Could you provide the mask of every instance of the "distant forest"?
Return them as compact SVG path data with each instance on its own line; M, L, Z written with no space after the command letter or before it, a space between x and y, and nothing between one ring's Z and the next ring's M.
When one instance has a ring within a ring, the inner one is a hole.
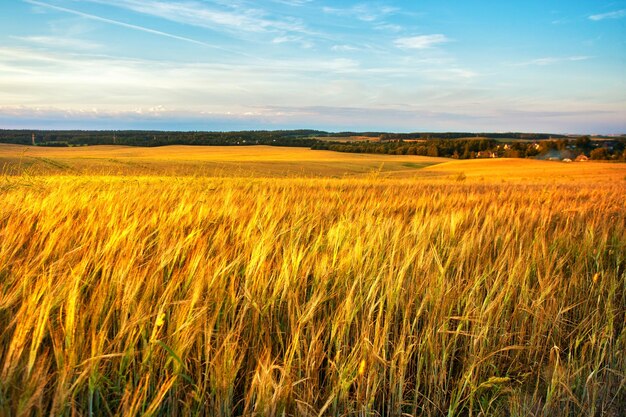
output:
M591 139L588 135L574 138L522 140L509 138L498 139L486 138L442 139L435 137L425 140L401 140L370 142L332 143L326 142L313 145L311 149L324 149L341 152L367 153L434 156L462 159L487 158L530 158L560 160L574 160L582 156L595 160L613 160L626 161L626 138L622 137L607 139Z
M66 131L46 130L0 130L0 142L20 144L32 144L33 136L36 144L40 146L73 146L96 145L121 145L149 147L171 145L237 146L254 145L265 145L288 146L310 147L318 141L310 138L322 132L310 130L267 131L202 132L198 131L183 132L163 131L92 131L70 130Z
M299 130L208 132L133 131L31 130L0 130L0 142L18 144L56 147L102 145L157 146L174 145L235 146L260 145L301 147L342 152L437 156L463 159L504 157L573 160L581 155L598 160L626 160L626 136L608 137L572 136L538 133L476 133L460 132L440 133L428 132L406 133L368 132L342 132L332 133L315 130ZM359 141L345 141L352 137L361 137Z

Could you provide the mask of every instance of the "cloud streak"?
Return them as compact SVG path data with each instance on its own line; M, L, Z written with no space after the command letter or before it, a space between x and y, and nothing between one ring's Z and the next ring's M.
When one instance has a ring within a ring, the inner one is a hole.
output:
M283 4L290 6L303 6L313 1L311 0L272 0L276 3Z
M235 34L243 32L257 33L262 32L289 32L306 33L307 31L299 19L293 18L275 19L268 17L268 13L263 10L239 6L236 2L229 3L227 7L218 8L210 7L205 3L194 1L170 1L166 2L155 0L87 0L91 2L124 9L183 24L214 30L225 30Z
M145 27L131 24L86 13L76 10L58 6L35 0L22 0L29 4L54 10L70 14L92 20L117 26L125 28L148 33L177 40L218 49L223 49L204 42L189 38Z
M623 10L619 10L600 14L597 14L589 16L589 19L593 21L600 21L608 19L618 19L622 18L626 16L626 9L621 9Z
M374 6L366 4L358 4L350 8L323 7L322 11L327 14L331 14L339 16L352 17L364 22L372 22L377 21L398 11L398 8L387 6Z
M545 66L550 65L567 62L572 62L585 61L590 59L592 57L586 56L570 56L568 57L544 57L531 60L514 64L511 66Z
M53 48L62 48L82 50L94 50L102 47L102 45L97 43L75 38L56 36L13 36L12 38L31 44Z
M395 46L404 49L428 49L440 44L449 42L450 41L445 35L441 34L433 34L429 35L424 35L409 37L405 37L399 38L394 41Z

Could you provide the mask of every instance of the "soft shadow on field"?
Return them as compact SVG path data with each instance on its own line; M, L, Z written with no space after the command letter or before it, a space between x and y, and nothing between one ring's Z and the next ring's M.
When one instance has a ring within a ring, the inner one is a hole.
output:
M33 175L63 174L114 175L158 175L228 177L338 177L376 174L411 175L425 167L447 161L449 159L417 156L409 156L354 154L311 150L307 148L297 148L262 146L237 147L233 146L171 146L150 148L119 146L100 146L65 148L50 148L0 144L0 167L5 174L12 175L25 173Z

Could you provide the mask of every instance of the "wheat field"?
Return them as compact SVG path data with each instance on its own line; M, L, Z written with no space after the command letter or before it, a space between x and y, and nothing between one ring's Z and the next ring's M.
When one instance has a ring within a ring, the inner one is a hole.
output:
M298 176L109 175L5 172L0 189L0 415L127 416L274 416L416 415L421 416L619 416L626 406L626 182L623 164L597 165L616 174L608 181L578 181L561 175L514 181L493 171L475 177L466 165L458 173L441 161L440 176L385 176L377 169L360 176L313 178Z
M418 169L447 161L448 159L419 156L401 156L354 154L296 148L265 146L187 146L181 145L147 148L124 146L100 146L53 148L0 144L0 166L7 175L25 174L34 175L109 175L235 177L304 177L355 176L366 175L374 171L403 176L415 174Z

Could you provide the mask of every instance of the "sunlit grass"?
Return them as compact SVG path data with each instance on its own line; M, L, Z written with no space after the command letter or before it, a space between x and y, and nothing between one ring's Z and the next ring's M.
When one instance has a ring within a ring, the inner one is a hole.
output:
M461 416L496 415L618 415L625 405L625 358L626 190L624 183L528 185L490 184L470 179L432 182L407 179L381 179L374 175L360 179L318 179L67 176L6 176L0 188L0 415L387 415Z
M0 144L0 172L12 175L128 175L143 176L147 175L170 176L253 177L318 177L366 175L374 170L410 176L423 167L444 162L449 159L420 156L369 155L273 146L184 146L180 145L159 147L100 146L53 148Z

